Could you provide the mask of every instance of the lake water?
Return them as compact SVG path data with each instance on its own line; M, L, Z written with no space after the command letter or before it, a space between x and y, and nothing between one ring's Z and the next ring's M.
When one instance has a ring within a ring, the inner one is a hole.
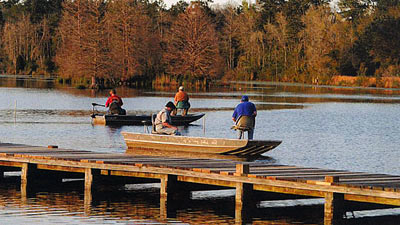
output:
M254 138L282 140L282 144L272 151L265 154L269 163L400 175L400 128L400 90L343 88L320 86L310 86L270 83L235 83L212 87L206 91L188 90L191 100L192 112L206 112L206 117L190 126L179 128L183 135L230 138L235 138L235 133L230 128L232 111L239 102L241 95L247 94L256 105L258 113ZM49 190L39 191L33 196L21 199L18 182L11 177L0 185L0 224L21 223L41 224L235 224L232 191L194 193L190 203L178 209L174 218L160 219L159 199L157 186L141 186L131 187L97 197L90 209L84 208L82 188L66 187L61 190ZM0 142L45 146L50 145L57 145L61 148L89 150L101 152L123 152L127 149L120 131L144 132L144 126L133 126L111 127L91 124L92 102L104 104L107 97L107 91L99 92L69 88L54 88L53 84L39 82L20 81L12 84L0 82ZM252 218L252 224L322 224L323 206L319 203L290 201L283 202L265 202L259 206L260 212ZM151 90L116 89L123 98L124 106L128 113L145 114L155 113L173 98L175 91L167 88L161 91ZM396 224L400 219L400 210L388 210L381 212L355 212L356 218L348 221L352 224ZM381 215L378 217L368 217L372 215Z

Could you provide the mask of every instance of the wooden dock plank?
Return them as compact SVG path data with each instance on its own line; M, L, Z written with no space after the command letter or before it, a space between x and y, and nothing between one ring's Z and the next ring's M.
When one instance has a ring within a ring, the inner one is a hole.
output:
M340 177L340 182L355 182L364 181L362 182L369 181L388 180L396 180L400 181L400 176L386 176L376 175L374 176L373 174L369 176L359 177L341 178Z
M390 180L373 180L357 181L348 181L342 182L340 183L351 184L360 184L358 183L367 184L383 184L388 183L388 184L390 183L394 185L400 185L400 179L392 179Z
M83 160L89 160L106 161L104 162L111 161L116 162L119 160L124 163L129 162L142 162L146 161L147 163L154 164L160 163L165 165L174 167L177 166L194 166L200 168L210 168L208 164L200 166L196 164L199 162L193 162L193 160L169 159L167 160L164 159L160 161L159 158L145 158L148 160L140 160L132 159L132 156L125 156L125 157L120 154L113 154L107 153L105 154L92 153L88 154L73 155L67 154L68 155L59 154L51 154L48 156L52 156L71 159L72 158ZM294 178L301 178L306 179L312 177L320 177L321 179L325 176L334 174L339 175L349 175L349 173L345 173L335 172L325 173L326 171L333 171L331 170L320 170L313 168L307 168L300 170L290 170L284 169L275 167L274 171L279 168L280 173L286 172L295 172L293 173L282 175L270 173L263 173L259 175L275 176L279 177ZM209 169L217 171L219 169L223 168L223 171L234 171L234 164L229 164L230 168L226 168L226 165L215 168ZM324 172L324 173L314 174L308 174L300 173L304 171L314 171ZM207 161L213 163L213 161L207 160L199 160L205 162ZM262 167L258 167L259 171ZM350 173L350 175L354 175L354 173ZM171 161L176 162L171 164ZM287 168L286 166L282 168ZM157 161L153 161L156 159ZM219 162L216 163L220 164Z
M171 158L160 156L143 156L120 153L104 153L63 149L7 144L0 143L0 166L11 166L27 168L27 164L36 164L38 169L85 173L89 170L101 170L102 174L134 177L164 179L171 175L177 176L180 181L190 182L228 187L234 187L239 183L245 183L252 184L255 190L260 190L284 193L304 195L315 197L323 197L325 193L343 193L345 198L361 201L390 204L400 206L400 191L396 190L400 187L400 176L380 174L374 174L346 171L271 164L263 162L236 162L224 159L195 159L176 157ZM249 170L243 170L241 174L236 171L236 164L241 164L245 167L249 166ZM327 176L340 178L335 182L326 181Z
M216 180L220 182L224 182L229 181L229 182L250 183L267 186L279 187L283 187L287 189L300 190L308 190L312 192L336 192L346 194L373 196L383 198L398 198L399 200L394 202L393 204L400 204L400 197L400 193L383 191L379 190L365 189L357 187L323 185L309 184L302 182L279 180L272 180L261 178L254 178L242 176L237 176L225 175L214 173L204 173L197 171L184 170L177 168L170 168L153 166L149 167L149 166L138 167L127 165L119 165L115 164L111 165L86 162L87 163L82 162L50 160L33 159L28 162L32 163L54 165L78 167L97 169L122 170L124 171L137 172L158 173L201 178ZM23 161L27 159L11 158L9 160ZM4 157L0 156L1 161Z
M271 169L267 167L261 167L255 168L251 167L251 171L252 173L267 172L279 173L292 172L346 172L348 171L338 170L329 170L325 169L309 168L301 168L279 169L273 168Z
M298 178L305 177L303 178L322 177L329 176L336 175L334 176L351 175L356 175L359 173L345 172L317 172L313 173L307 172L302 173L300 172L294 172L292 173L256 173L256 175L268 176L283 177L289 178L294 177L292 178L300 177Z
M77 151L82 151L89 152L91 151L83 150L66 149L56 148L41 147L31 146L27 146L9 147L4 147L0 146L0 152L14 152L33 151L50 151L48 152L55 151L59 151L68 152L68 151L72 152Z
M6 143L1 143L0 141L0 147L11 147L9 148L23 146L27 146L29 145L20 144Z

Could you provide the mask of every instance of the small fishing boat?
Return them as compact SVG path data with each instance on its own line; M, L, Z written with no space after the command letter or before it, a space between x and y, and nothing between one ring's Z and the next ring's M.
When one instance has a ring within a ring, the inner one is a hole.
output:
M273 149L279 145L282 141L264 140L256 140L234 139L213 138L199 137L175 136L167 135L149 134L126 132L121 132L128 147L128 150L132 150L136 149L141 150L156 150L174 152L178 152L195 153L192 155L203 154L216 154L231 155L239 157L257 157L264 153Z
M119 115L97 114L93 114L91 115L92 119L92 123L94 124L109 125L150 125L152 124L151 119L151 115ZM189 114L185 116L177 115L175 116L171 116L173 126L174 125L179 126L183 126L188 125L193 122L198 120L204 116L206 114L202 113L198 113L194 114Z

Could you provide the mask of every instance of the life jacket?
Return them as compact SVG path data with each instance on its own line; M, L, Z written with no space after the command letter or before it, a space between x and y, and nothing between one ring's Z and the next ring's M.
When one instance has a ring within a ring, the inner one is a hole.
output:
M110 97L111 99L111 103L112 101L111 105L112 103L116 102L120 108L121 106L120 99L116 96L112 96Z

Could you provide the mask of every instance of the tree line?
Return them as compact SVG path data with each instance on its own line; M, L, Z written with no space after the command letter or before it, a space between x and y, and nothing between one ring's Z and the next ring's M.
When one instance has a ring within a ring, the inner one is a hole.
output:
M374 77L378 80L384 77L400 76L400 0L339 0L333 8L329 0L259 0L254 4L244 1L239 5L212 6L212 0L203 0L187 3L182 0L167 8L163 0L9 0L0 2L0 72L10 74L38 74L55 75L63 79L79 81L90 86L103 87L121 85L146 85L156 82L195 82L204 84L211 80L221 79L230 80L261 80L328 84L334 75L342 75L365 77Z

